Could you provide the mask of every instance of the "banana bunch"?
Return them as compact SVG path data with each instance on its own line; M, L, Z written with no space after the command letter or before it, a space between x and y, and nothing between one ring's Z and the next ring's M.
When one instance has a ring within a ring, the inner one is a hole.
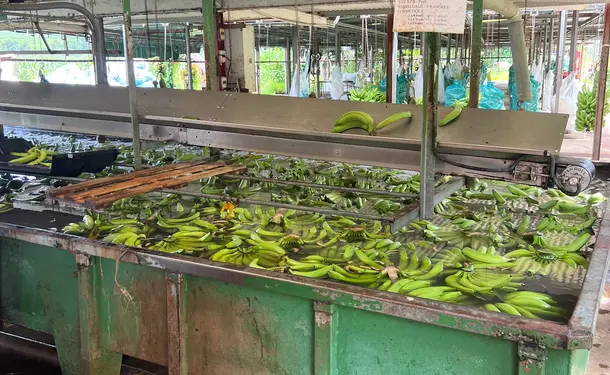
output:
M510 268L514 266L514 260L498 254L494 247L485 247L483 246L476 250L466 247L462 249L456 248L443 250L443 251L439 257L439 261L451 267L460 268L470 264L474 269L485 269L506 268Z
M400 251L400 256L398 268L404 278L409 278L413 280L432 280L439 276L443 271L444 266L443 262L437 262L433 267L430 257L425 256L420 260L414 251L409 258L408 252L404 249Z
M569 318L569 312L566 310L557 306L557 302L553 298L547 294L537 292L523 291L518 291L506 295L502 298L503 302L485 304L484 308L489 311L496 312L501 312L517 316L522 316L535 319L546 318L556 320L564 320Z
M382 103L386 102L386 95L377 89L375 88L368 88L364 87L359 89L353 87L349 92L349 98L351 101L372 102L378 102Z
M367 131L369 135L376 135L377 132L403 119L409 119L413 116L411 112L399 112L388 117L376 125L373 118L368 113L360 111L349 111L340 116L335 122L332 133L342 133L348 130L359 128Z
M546 249L530 250L526 249L518 249L503 255L507 258L512 259L528 258L532 259L541 265L545 266L557 261L565 263L574 268L580 266L586 269L589 265L587 259L577 252L553 251ZM536 273L531 271L535 268L532 268L529 272Z
M464 293L471 294L477 293L483 295L488 295L495 291L515 291L523 285L519 282L524 278L515 274L508 274L504 273L478 270L471 267L467 269L460 270L445 278L445 284Z
M595 126L595 121L597 101L596 93L593 88L590 89L585 86L578 95L577 101L576 124L576 131L592 131ZM605 120L604 125L605 127Z
M286 252L283 248L275 244L261 242L254 246L248 247L241 247L242 241L237 237L226 244L224 249L219 250L210 257L211 260L234 264L238 265L251 266L255 268L259 268L272 269L278 267L281 261L285 258Z
M34 147L23 153L14 152L10 154L16 158L9 161L10 164L19 164L36 165L40 165L51 168L51 164L50 160L57 152L41 148Z
M360 111L351 111L345 113L338 118L335 123L333 128L332 133L342 133L348 130L359 128L365 130L369 135L373 135L374 131L374 121L372 117L368 114L364 112Z
M102 240L113 244L118 244L133 247L142 247L142 242L146 237L146 235L140 232L138 228L132 227L122 227L118 229L107 235Z

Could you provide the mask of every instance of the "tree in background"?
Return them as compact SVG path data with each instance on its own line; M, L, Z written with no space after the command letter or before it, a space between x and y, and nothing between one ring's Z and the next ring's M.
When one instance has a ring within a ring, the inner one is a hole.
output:
M274 94L286 94L285 69L285 49L281 47L260 47L259 58L260 84L261 94L273 95Z

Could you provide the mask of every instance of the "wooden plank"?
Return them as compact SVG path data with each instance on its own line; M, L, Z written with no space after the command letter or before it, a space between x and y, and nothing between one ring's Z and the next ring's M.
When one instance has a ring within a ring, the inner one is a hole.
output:
M148 184L158 181L166 181L190 173L199 172L203 170L208 170L220 167L219 165L214 164L195 165L177 170L167 170L160 174L156 174L136 177L125 181L114 181L94 189L88 189L82 192L78 192L72 195L66 197L66 199L79 203L88 198L98 196L102 196L106 194L121 190Z
M58 198L76 191L81 191L107 185L112 183L124 181L145 176L150 176L159 174L169 170L178 170L186 168L193 165L211 165L215 164L218 166L226 165L223 163L206 163L202 161L193 161L191 162L181 163L146 169L116 176L102 178L86 181L81 183L53 189L48 192L49 196Z
M246 169L246 166L228 166L204 171L190 175L178 177L171 181L159 181L131 189L126 189L118 191L99 197L94 197L90 200L83 201L85 207L93 209L102 208L107 206L117 200L150 192L164 187L188 182L203 178L227 173L236 172Z

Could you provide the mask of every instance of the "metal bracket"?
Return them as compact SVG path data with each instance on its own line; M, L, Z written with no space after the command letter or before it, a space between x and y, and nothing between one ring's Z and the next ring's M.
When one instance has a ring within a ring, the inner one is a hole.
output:
M519 375L545 375L545 364L547 357L547 348L538 345L519 342L518 347L518 352L519 364L518 362Z
M515 168L513 175L515 182L526 182L530 181L534 184L538 186L545 186L547 182L548 178L548 172L544 166L538 163L526 162L520 162Z

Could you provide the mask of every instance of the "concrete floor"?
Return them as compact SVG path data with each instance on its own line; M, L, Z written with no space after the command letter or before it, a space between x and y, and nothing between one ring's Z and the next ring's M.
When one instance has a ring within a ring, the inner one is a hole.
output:
M571 133L565 135L561 150L561 155L568 156L588 158L592 158L593 142L593 133ZM606 129L605 128L602 134L601 160L610 161L610 127Z

